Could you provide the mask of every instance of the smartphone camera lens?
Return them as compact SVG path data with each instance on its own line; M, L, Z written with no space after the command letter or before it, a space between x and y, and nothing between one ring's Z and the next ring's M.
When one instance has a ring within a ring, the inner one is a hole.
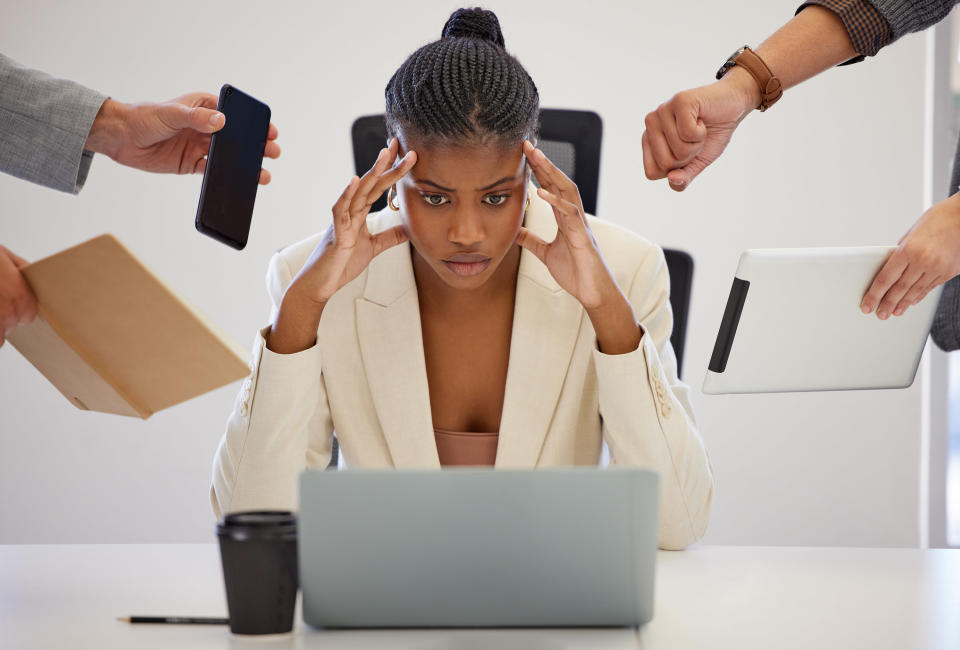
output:
M227 88L225 92L228 95L232 94L232 88Z

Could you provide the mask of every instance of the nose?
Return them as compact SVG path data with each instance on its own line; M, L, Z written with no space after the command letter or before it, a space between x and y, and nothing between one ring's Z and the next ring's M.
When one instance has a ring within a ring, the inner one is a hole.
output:
M483 216L480 210L472 207L460 207L452 214L448 229L448 240L458 246L469 247L482 243L485 239L486 235L483 220Z

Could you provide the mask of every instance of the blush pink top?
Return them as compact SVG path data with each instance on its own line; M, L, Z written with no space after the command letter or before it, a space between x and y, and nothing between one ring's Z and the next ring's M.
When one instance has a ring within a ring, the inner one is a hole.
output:
M435 437L437 449L441 466L493 466L495 462L498 443L498 432L486 433L453 432L435 429Z

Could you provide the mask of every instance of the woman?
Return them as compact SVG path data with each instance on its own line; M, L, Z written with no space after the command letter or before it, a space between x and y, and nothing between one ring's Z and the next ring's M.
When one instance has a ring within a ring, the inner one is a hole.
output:
M493 12L475 9L455 11L443 29L443 37L412 54L386 86L386 116L390 141L368 173L353 178L333 207L333 222L327 231L274 255L267 275L274 315L255 345L252 377L245 382L217 454L211 497L215 512L296 506L296 480L301 469L327 465L335 429L346 462L355 467L435 467L460 464L520 467L597 464L605 438L614 464L650 467L661 473L660 546L682 549L705 531L712 493L712 473L669 342L672 324L667 270L660 248L615 226L584 215L577 188L531 143L537 136L539 101L536 87L520 63L504 50L499 24ZM370 205L387 190L389 208L368 217ZM529 183L531 170L543 188L535 191Z

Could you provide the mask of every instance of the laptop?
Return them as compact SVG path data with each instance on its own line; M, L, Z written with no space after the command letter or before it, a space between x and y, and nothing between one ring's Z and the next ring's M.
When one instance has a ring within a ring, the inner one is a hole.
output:
M441 470L381 470L307 471L301 476L299 554L304 622L312 626L332 628L457 627L638 626L652 619L658 514L658 476L644 469L571 468L532 470L497 470L478 468L455 468Z
M707 394L902 388L912 385L942 290L939 286L901 316L882 321L873 314L862 314L859 306L863 296L894 247L864 247L748 250L741 255L702 389Z

